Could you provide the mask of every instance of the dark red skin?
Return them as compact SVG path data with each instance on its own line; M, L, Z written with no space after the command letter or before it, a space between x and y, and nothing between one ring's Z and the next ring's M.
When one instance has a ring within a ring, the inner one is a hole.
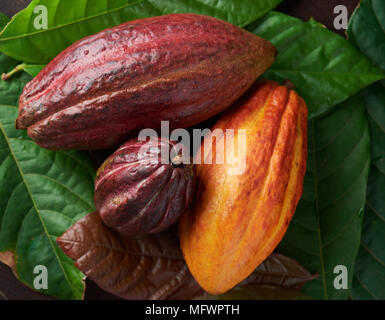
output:
M229 23L211 17L193 14L171 14L164 16L142 19L126 23L85 38L73 44L56 57L30 82L26 85L20 99L16 129L27 129L30 137L43 147L51 149L105 149L116 145L144 128L159 129L161 120L169 120L171 128L185 128L206 120L233 104L275 60L275 48L271 43Z
M135 138L123 144L113 155L112 154L98 170L95 185L95 194L94 199L96 208L105 224L115 230L122 236L129 236L160 232L166 229L177 221L182 213L188 208L192 201L194 192L195 180L192 164L176 166L171 163L167 164L161 163L161 159L168 159L171 149L176 143L161 138L145 142L139 142ZM159 151L163 145L167 151L167 157ZM150 154L146 155L146 150L153 150ZM145 150L141 149L145 145Z

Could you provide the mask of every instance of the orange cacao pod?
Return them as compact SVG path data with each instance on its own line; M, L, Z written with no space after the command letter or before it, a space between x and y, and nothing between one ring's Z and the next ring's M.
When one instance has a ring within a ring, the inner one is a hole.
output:
M204 155L202 159L213 157L213 164L197 164L197 199L189 210L183 214L179 224L181 246L185 258L191 272L203 289L212 294L220 294L230 289L243 280L266 258L271 254L282 238L286 231L302 193L307 157L307 108L305 102L296 92L274 82L258 82L239 103L225 112L214 126L208 138L212 137L215 129L222 129L222 134L216 135L216 145L206 149L202 146L196 157ZM246 129L246 143L245 167L242 175L230 175L228 169L238 161L229 162L224 148L218 147L220 141L226 139L224 129L234 129L234 144L235 156L239 156L240 148L237 144L238 129ZM220 152L224 158L224 164L215 164L215 158Z

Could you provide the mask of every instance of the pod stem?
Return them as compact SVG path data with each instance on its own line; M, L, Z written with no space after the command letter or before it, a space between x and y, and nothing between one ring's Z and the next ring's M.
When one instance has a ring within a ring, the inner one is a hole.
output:
M285 80L283 85L285 86L290 90L295 90L295 85L289 80L287 79Z
M7 73L3 73L1 76L2 81L3 80L7 80L8 79L14 74L20 71L24 70L24 69L26 65L27 64L24 63L17 65L14 69Z
M177 155L172 159L171 160L172 164L175 166L181 166L183 163L183 157L181 155Z

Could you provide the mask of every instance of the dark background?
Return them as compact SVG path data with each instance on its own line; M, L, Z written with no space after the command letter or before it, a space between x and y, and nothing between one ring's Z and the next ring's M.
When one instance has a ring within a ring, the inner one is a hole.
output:
M333 21L335 16L333 12L335 6L340 5L345 5L348 9L349 17L358 4L359 0L284 0L277 10L307 21L312 16L318 21L322 23L329 29L344 36L344 30L335 30L333 26ZM35 292L16 280L10 268L0 262L0 300L7 299L54 299L39 293ZM26 7L32 0L0 0L0 11L11 17L16 13ZM100 289L91 281L86 280L86 288L85 299L119 299L114 296L107 293Z

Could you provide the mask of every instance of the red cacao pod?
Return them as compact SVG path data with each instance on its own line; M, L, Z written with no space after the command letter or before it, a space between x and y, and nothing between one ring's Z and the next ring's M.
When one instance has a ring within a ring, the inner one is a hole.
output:
M181 164L181 156L177 153L174 159L169 159L170 155L175 143L165 139L159 138L143 142L133 139L122 145L114 154L110 156L98 170L96 178L94 199L96 208L105 224L114 229L124 236L136 235L160 232L176 222L180 216L191 203L194 190L194 179L193 164Z
M19 114L15 124L18 129L28 129L29 136L41 146L51 149L103 149L117 145L143 128L159 129L161 120L170 121L170 128L185 128L203 121L222 111L236 101L274 61L276 51L271 43L229 23L211 17L193 14L173 14L129 22L103 31L74 43L51 61L24 89L19 101Z

